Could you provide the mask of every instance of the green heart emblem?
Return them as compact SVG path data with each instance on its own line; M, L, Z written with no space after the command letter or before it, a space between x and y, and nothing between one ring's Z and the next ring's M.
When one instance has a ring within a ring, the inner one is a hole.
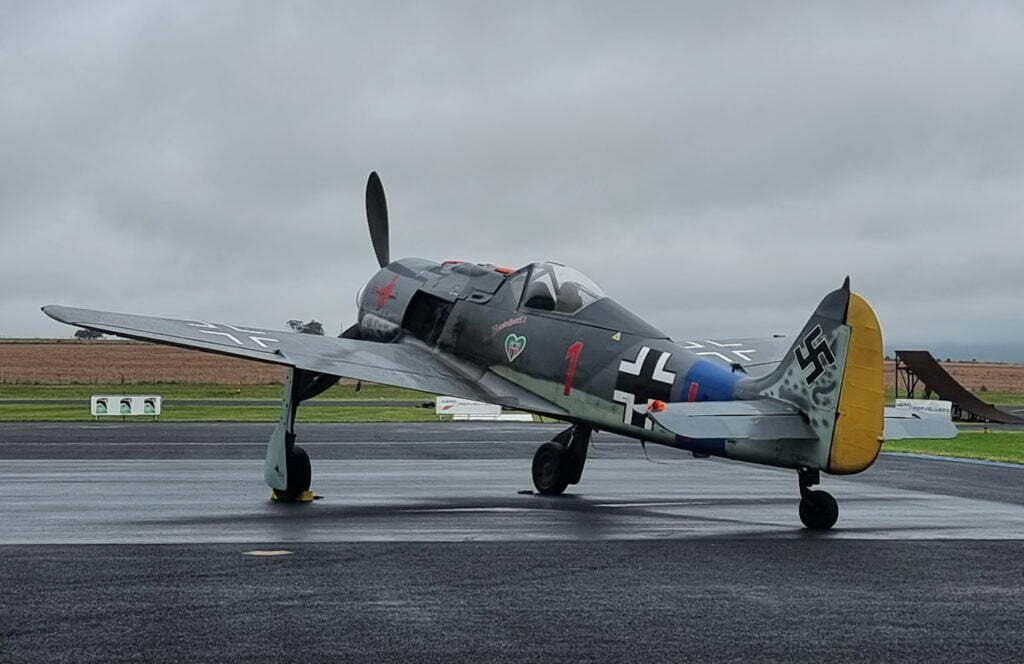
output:
M505 351L509 361L511 362L522 353L525 348L527 340L525 336L519 336L513 333L507 336L505 340Z

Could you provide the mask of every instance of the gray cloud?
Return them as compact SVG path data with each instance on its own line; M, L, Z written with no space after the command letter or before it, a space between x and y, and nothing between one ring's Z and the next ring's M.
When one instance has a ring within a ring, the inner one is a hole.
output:
M620 301L677 337L792 332L845 274L876 307L890 344L985 349L1024 361L1024 271L1019 253L1024 245L1024 13L1013 3L722 3L438 5L305 3L29 3L0 9L0 224L4 239L0 254L0 335L68 336L71 330L45 319L37 307L50 302L160 315L207 318L278 327L291 317L319 317L332 330L354 321L353 294L375 268L362 210L362 188L369 169L381 171L392 211L392 255L472 259L516 266L536 259L558 259L587 271Z

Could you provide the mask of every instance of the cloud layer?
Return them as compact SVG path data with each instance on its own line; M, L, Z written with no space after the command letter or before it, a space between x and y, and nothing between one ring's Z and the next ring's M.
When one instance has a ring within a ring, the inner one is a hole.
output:
M561 260L588 272L622 303L677 337L793 332L845 274L878 310L889 345L965 348L962 353L1024 360L1024 122L1024 13L1013 3L794 3L510 4L502 8L475 3L343 5L339 3L95 3L30 3L0 10L0 222L4 239L0 254L0 336L69 336L72 330L46 320L37 307L51 303L281 327L288 318L319 318L331 332L354 321L353 295L375 268L363 214L362 189L369 169L380 170L392 210L392 255L471 259L514 266L541 259Z

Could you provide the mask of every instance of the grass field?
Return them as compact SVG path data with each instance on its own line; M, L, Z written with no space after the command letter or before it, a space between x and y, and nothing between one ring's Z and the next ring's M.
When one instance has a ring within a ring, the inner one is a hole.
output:
M990 433L970 432L961 432L955 439L945 440L928 440L912 439L888 442L883 445L883 452L901 452L977 459L1003 462L1024 463L1024 432L994 432Z
M160 395L164 400L185 399L211 399L215 400L234 399L252 400L257 399L281 399L282 386L273 384L255 385L194 384L182 383L139 383L132 384L78 385L74 384L62 385L0 385L0 403L5 399L79 399L88 400L92 395L105 394L153 394ZM396 400L425 401L434 399L433 395L411 390L368 383L364 383L357 393L354 384L340 384L334 386L315 398L331 400Z
M996 392L974 392L975 396L987 403L998 405L1013 405L1024 404L1024 393ZM887 402L891 404L894 399L894 392L886 389L885 393ZM902 399L906 395L901 395Z
M93 394L159 394L166 400L278 400L281 395L281 385L242 385L163 383L142 384L70 385L0 385L0 421L91 421L86 400ZM987 434L975 431L964 431L954 440L905 440L886 443L882 451L961 457L1024 464L1024 432L996 432ZM297 417L299 422L401 422L438 421L430 408L358 406L299 408ZM167 407L158 420L167 422L275 422L279 414L277 406L188 405ZM354 384L336 385L316 398L330 400L431 401L435 396L421 392L366 383L357 393ZM4 404L4 399L82 399L82 405L40 404ZM984 393L983 398L990 402L1007 404L1024 403L1024 394ZM148 418L135 418L130 420L144 424ZM121 421L114 416L110 421Z
M297 422L400 422L439 421L433 409L405 407L341 406L327 406L311 408L298 408ZM275 422L281 411L276 407L250 406L176 406L164 410L158 419L162 422ZM0 405L0 421L16 422L84 422L93 420L86 405L82 407L59 405ZM136 416L125 420L144 424L152 419L144 416ZM118 416L108 416L100 421L122 421Z
M985 392L975 392L975 395L985 402L998 405L1011 405L1024 404L1024 393L1007 393Z
M158 394L165 400L280 400L282 389L281 385L236 385L169 383L144 384L68 385L0 385L0 421L92 421L88 406L88 397L99 394ZM314 408L298 408L297 419L301 422L395 422L438 421L433 409L406 407L338 406L319 406ZM159 421L222 422L274 422L279 416L278 406L184 405L164 406ZM335 385L316 399L370 401L374 400L428 402L434 400L434 395L411 390L366 383L357 393L354 384ZM12 404L3 402L11 399L81 399L82 405L42 404ZM146 421L145 416L127 419ZM115 415L110 421L120 421Z

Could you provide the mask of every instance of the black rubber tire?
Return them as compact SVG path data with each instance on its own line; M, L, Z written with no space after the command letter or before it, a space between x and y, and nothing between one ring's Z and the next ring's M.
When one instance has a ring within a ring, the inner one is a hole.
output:
M837 502L829 493L819 490L807 492L800 502L799 507L800 518L805 527L812 530L828 530L837 522L839 512Z
M532 461L532 474L534 486L539 493L546 495L558 495L563 493L568 485L564 461L566 450L562 445L552 442L547 442L538 448Z
M284 499L296 499L304 492L308 490L311 484L311 463L308 455L303 448L295 445L287 459L287 489L277 494Z

